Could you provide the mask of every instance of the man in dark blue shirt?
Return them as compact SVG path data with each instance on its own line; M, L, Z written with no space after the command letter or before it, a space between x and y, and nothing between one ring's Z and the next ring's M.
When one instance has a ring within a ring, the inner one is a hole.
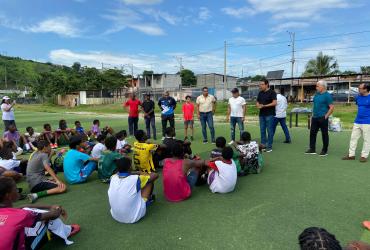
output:
M163 140L165 136L165 131L167 127L167 123L169 120L170 127L175 128L174 116L174 112L176 107L176 100L172 97L169 96L169 92L165 90L163 97L159 98L158 104L161 110L162 128Z
M353 127L351 137L349 150L349 154L341 159L346 160L355 160L356 149L358 141L362 135L364 140L363 147L361 154L360 162L366 163L369 155L370 147L370 93L369 95L370 88L370 84L361 83L358 88L359 94L356 99L356 103L358 107L358 111Z
M317 92L314 97L313 102L313 114L311 123L310 136L310 148L304 153L309 154L316 154L316 140L317 134L320 128L322 134L323 146L320 156L327 156L328 148L329 144L328 121L329 116L333 113L334 109L333 100L332 96L327 92L327 83L323 80L317 81L316 88Z

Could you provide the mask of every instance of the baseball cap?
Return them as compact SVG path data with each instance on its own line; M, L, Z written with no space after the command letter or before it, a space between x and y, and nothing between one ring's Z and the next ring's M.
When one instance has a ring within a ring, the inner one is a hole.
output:
M1 99L5 100L9 100L11 99L7 96L5 96Z
M233 93L238 93L239 91L239 89L238 88L234 88L230 91Z

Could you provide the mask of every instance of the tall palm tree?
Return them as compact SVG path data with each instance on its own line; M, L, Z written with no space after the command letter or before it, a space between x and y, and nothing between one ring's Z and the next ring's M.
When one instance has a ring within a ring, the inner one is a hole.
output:
M338 73L338 66L337 62L333 56L325 55L321 52L320 51L315 59L313 59L309 60L307 64L306 63L305 71L302 76L309 76L328 75L332 75Z

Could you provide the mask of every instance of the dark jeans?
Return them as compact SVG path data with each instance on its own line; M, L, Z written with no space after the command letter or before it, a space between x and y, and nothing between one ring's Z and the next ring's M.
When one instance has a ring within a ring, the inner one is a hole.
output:
M280 118L274 117L273 122L273 133L275 136L276 129L278 124L280 123L281 126L285 135L286 141L291 141L291 140L288 128L286 124L286 118L284 117L285 118Z
M272 148L273 140L273 122L274 116L272 115L268 116L259 116L260 127L261 139L261 143L266 146L266 149L270 149ZM267 132L267 138L266 135L266 130Z
M244 123L241 117L230 117L230 122L231 136L231 140L234 141L235 141L235 132L236 124L238 124L240 135L244 132Z
M3 120L4 124L4 131L7 131L10 125L12 125L16 126L15 121L16 120Z
M323 145L322 151L327 152L328 150L329 142L328 123L328 119L325 119L325 117L313 117L311 122L310 137L310 149L315 151L316 149L316 139L318 131L321 130Z
M147 116L149 117L145 117L145 122L147 134L148 138L151 138L151 127L152 129L153 134L153 138L155 141L157 137L156 136L156 129L155 120L155 116Z
M211 112L200 112L200 120L202 128L203 141L208 141L207 136L207 123L209 128L211 134L211 138L212 142L215 141L215 134L213 118L213 113Z
M164 138L165 136L165 131L167 127L167 123L169 120L170 127L175 128L174 115L163 115L161 116L162 122L162 133Z
M129 134L130 136L134 135L138 128L138 119L140 118L136 117L128 117Z

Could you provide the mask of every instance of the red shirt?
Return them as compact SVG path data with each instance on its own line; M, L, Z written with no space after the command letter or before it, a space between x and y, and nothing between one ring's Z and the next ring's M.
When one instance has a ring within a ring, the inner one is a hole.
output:
M182 110L185 122L186 121L193 120L194 108L194 104L190 102L190 103L185 102L182 107Z
M34 212L16 208L0 208L0 234L1 238L0 243L0 249L25 249L25 227L33 227L38 220L39 214Z
M187 199L191 194L191 187L187 181L187 177L184 173L183 168L183 161L185 160L180 159L176 160L174 159L168 158L164 160L163 175L163 189L165 197L168 201L177 202Z
M139 115L139 106L141 105L141 101L137 99L133 100L134 99L129 99L124 105L125 107L129 107L129 117L138 117Z

